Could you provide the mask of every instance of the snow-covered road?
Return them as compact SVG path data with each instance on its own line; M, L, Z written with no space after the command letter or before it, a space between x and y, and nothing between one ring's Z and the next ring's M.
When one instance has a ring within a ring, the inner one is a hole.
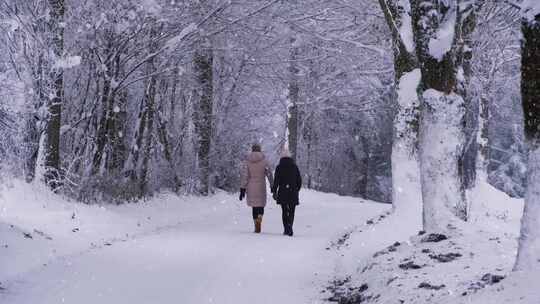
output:
M361 200L311 192L305 192L297 212L294 238L283 236L279 207L273 203L267 208L263 224L263 233L259 235L252 233L251 211L232 197L226 202L202 202L198 207L183 208L184 214L179 215L180 224L152 233L115 242L111 245L56 259L47 265L22 274L8 282L8 289L0 298L0 302L14 304L105 303L183 303L286 303L296 304L320 302L322 287L335 272L335 253L326 249L332 240L336 239L342 232L387 210L388 205L361 202Z

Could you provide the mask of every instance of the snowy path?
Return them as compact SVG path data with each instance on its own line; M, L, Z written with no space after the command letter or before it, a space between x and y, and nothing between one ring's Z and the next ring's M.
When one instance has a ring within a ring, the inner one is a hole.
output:
M385 211L388 207L380 204L360 203L359 199L346 198L312 192L307 192L302 199L304 203L298 208L294 239L281 235L280 209L274 203L267 208L261 235L253 234L249 208L231 198L228 202L202 203L200 207L209 211L194 210L192 214L180 215L181 224L163 231L87 252L83 254L56 260L47 266L22 275L8 284L9 291L0 297L0 302L13 304L86 303L242 303L319 303L321 287L334 275L335 254L324 249L343 231Z

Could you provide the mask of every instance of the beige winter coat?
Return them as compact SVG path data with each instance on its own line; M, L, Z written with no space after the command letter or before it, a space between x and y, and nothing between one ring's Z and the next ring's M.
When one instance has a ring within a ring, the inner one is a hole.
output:
M267 200L267 189L265 179L268 179L271 186L273 183L272 171L267 160L266 159L264 154L260 152L253 152L248 156L247 160L242 167L241 178L241 188L247 189L247 205L251 207L265 207Z

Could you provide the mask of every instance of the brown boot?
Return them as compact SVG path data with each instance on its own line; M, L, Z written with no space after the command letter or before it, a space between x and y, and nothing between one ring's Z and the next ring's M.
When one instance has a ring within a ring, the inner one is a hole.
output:
M261 232L262 220L263 216L261 215L260 215L254 220L255 222L255 233L259 233Z

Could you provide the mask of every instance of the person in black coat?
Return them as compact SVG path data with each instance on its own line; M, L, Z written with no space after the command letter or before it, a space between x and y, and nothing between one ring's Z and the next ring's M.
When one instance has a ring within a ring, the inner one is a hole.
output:
M290 155L287 149L284 149L279 164L276 168L274 178L274 182L272 187L272 191L275 201L282 207L282 217L284 229L284 235L293 236L293 225L296 207L299 203L299 192L302 186L302 180L300 172L294 160Z

